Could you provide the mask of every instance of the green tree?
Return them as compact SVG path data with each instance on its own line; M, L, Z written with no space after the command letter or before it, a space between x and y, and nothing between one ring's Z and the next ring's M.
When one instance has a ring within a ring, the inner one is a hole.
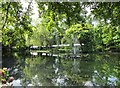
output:
M89 52L94 51L94 42L93 29L92 25L88 24L75 24L77 25L73 25L68 29L67 29L65 33L65 37L63 39L64 43L66 41L68 43L78 43L82 46L81 47L82 52ZM73 41L74 37L77 41L78 42Z
M91 17L88 19L91 19L91 24L93 20L96 20L97 24L98 23L97 27L96 27L94 32L96 33L94 33L96 44L96 49L101 49L102 51L106 49L106 50L110 49L112 49L110 50L115 49L115 51L119 51L120 44L119 46L120 40L119 34L120 32L119 33L120 28L120 24L119 26L120 22L119 20L120 18L120 9L119 9L120 7L119 2L94 2L94 3L92 2L90 3L83 3L85 7L90 7L91 11L91 13L89 17Z
M30 19L31 13L31 3L33 2L30 2L26 11L24 13L23 11L22 4L19 2L3 2L2 5L3 22L2 29L2 41L3 47L7 47L11 48L14 47L18 48L26 46L25 45L25 40L26 42L25 37L27 33L30 36L32 32L31 17Z
M61 39L62 39L65 33L65 29L66 30L72 25L76 23L80 23L85 21L83 17L80 15L82 11L81 7L79 2L72 2L74 3L66 2L43 2L45 3L41 2L38 2L39 10L40 14L40 18L42 18L42 20L46 20L46 25L45 25L47 30L49 31L53 38L53 40L58 40L56 41L55 41L51 44L57 44L58 42L61 43Z
M119 32L120 34L119 29L118 25L117 27L109 25L103 25L103 26L100 24L94 28L94 34L95 38L94 36L96 43L95 41L96 45L96 49L103 51L105 50L109 50L113 48L116 48L116 50L119 51L117 48L119 48L120 47L119 43L120 41Z

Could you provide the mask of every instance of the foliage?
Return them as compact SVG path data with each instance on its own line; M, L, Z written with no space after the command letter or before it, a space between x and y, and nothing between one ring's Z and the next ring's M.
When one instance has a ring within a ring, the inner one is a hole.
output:
M10 71L6 68L2 68L4 69L0 69L0 84L3 84L2 85L2 86L9 85L7 86L12 86L12 84L9 84L15 79L12 77L10 77L9 72ZM1 85L0 85L0 86L1 86Z
M49 2L51 3L46 2L42 3L44 2L38 2L39 9L41 21L42 25L43 25L47 28L45 29L48 30L50 34L50 39L52 39L51 42L53 43L47 43L50 44L59 44L61 43L61 39L63 38L65 31L66 30L72 25L76 23L84 22L83 21L83 17L82 17L79 15L82 10L80 6L80 3L75 2L75 3L58 2ZM76 14L71 14L74 13Z
M102 2L100 3L94 3L94 10L92 12L96 17L96 18L100 19L104 19L105 23L109 22L107 21L110 20L110 23L108 23L115 26L119 26L120 22L119 20L120 18L120 12L119 14L120 8L119 10L120 6L120 4L119 6L120 2Z
M86 52L93 51L94 50L93 45L94 47L94 42L93 29L92 25L88 24L75 24L77 25L73 25L68 29L66 30L64 39L63 40L69 43L78 43L82 46L81 47L82 52Z
M22 4L19 2L5 2L3 3L2 4L2 10L3 18L2 16L4 23L3 21L2 32L2 44L5 46L13 47L14 46L18 48L26 46L25 45L25 36L27 33L29 37L32 31L32 25L30 25L31 20L30 16L31 2L28 6L28 8L26 12L24 12L22 11L23 7L22 9Z
M9 75L8 71L5 67L4 69L0 69L0 74L1 72L0 77L1 75L1 81L4 80L8 79Z
M100 23L94 30L94 34L96 43L96 49L100 49L100 48L104 50L105 49L109 49L114 46L114 47L119 48L120 46L120 39L119 34L120 34L118 25L117 27L109 25L103 25L102 27Z
M98 24L96 28L95 29L94 33L96 44L96 49L101 49L102 51L106 50L110 50L114 48L116 50L114 51L119 51L120 43L119 33L120 25L119 27L120 21L119 22L120 13L119 15L120 9L118 8L120 8L119 4L120 4L119 2L92 2L90 3L83 3L85 7L90 7L91 11L90 18L91 19L94 21L98 22Z
M72 24L80 22L78 21L83 21L83 18L79 15L82 10L79 2L72 2L74 3L66 2L48 2L50 3L46 2L42 3L44 2L38 2L39 10L40 8L41 14L39 15L45 15L43 14L47 11L48 12L53 11L54 12L53 19L55 22L57 18L56 14L57 16L58 14L58 16L63 14L66 15L66 24L68 24L70 26Z
M0 24L2 24L0 34L1 37L1 31L2 33L2 41L3 47L8 46L6 47L13 48L11 47L21 48L21 47L25 48L26 44L28 46L32 45L43 46L50 46L54 44L69 43L69 44L73 42L82 44L81 50L85 51L89 49L89 51L94 51L98 50L102 51L107 50L112 50L110 49L115 47L116 51L120 51L116 49L120 47L120 38L119 36L120 32L120 28L119 23L120 25L119 18L120 17L119 10L119 3L113 3L99 2L100 3L93 2L89 3L83 2L85 3L75 2L37 2L38 7L39 11L39 19L36 20L40 23L38 23L33 27L32 23L31 25L32 17L31 19L32 13L32 6L33 2L29 2L29 4L26 10L24 12L23 10L22 3L18 2L2 2L2 7L0 10L2 10L2 20L3 20ZM92 26L92 21L96 21L98 25L95 26L97 27ZM86 8L90 8L91 12L90 15L87 15L88 11L87 12Z
M30 46L31 45L44 46L51 45L51 40L52 36L51 36L49 31L43 26L42 25L38 25L38 26L33 32L32 37L31 35L30 40L26 41L29 42Z

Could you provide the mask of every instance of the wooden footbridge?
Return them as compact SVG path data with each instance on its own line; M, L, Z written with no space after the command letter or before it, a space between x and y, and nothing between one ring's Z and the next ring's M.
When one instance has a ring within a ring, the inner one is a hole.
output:
M59 44L61 45L56 45L48 46L48 48L52 48L63 47L68 47L72 45L68 44ZM40 47L38 46L31 46L30 49L38 49ZM73 47L81 46L81 44L73 44ZM46 48L46 46L41 46L41 48ZM84 45L83 43L82 45Z

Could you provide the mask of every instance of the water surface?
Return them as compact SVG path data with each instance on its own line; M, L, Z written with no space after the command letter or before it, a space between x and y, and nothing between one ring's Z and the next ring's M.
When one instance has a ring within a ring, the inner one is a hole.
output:
M15 77L14 86L38 86L84 86L82 85L89 86L105 86L109 85L114 86L119 86L120 84L120 78L118 74L119 74L120 55L119 53L103 54L80 54L75 56L56 54L58 55L48 56L39 56L41 55L35 56L27 56L22 54L14 53L12 54L14 55L9 55L8 57L4 56L3 59L3 67L7 67L10 68L10 74L14 76Z

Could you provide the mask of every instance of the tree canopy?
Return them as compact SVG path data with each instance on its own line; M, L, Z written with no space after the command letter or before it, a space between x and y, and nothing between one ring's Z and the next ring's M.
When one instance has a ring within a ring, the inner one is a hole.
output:
M36 45L40 46L45 45L49 46L53 44L62 43L65 37L67 41L70 41L66 37L67 34L69 36L74 34L79 41L80 44L83 41L90 46L92 44L95 46L93 50L99 49L106 50L114 47L115 48L119 48L120 46L120 36L119 38L120 32L120 20L119 22L120 16L120 11L119 7L120 7L119 3L111 2L83 2L37 2L39 13L39 19L36 19L40 22L34 26L31 24L32 20L31 16L33 12L32 7L33 2L31 1L25 11L23 11L22 3L18 2L2 2L2 17L3 23L1 27L2 29L2 42L3 46L15 47L20 48L20 47L24 47L27 45ZM90 29L85 31L87 32L84 32L84 24L87 25L91 25L91 28ZM97 25L93 26L92 22L95 21ZM90 12L91 11L89 15L86 14L89 12L87 9L90 8ZM93 42L91 43L87 43L88 40ZM80 30L82 29L83 31Z

